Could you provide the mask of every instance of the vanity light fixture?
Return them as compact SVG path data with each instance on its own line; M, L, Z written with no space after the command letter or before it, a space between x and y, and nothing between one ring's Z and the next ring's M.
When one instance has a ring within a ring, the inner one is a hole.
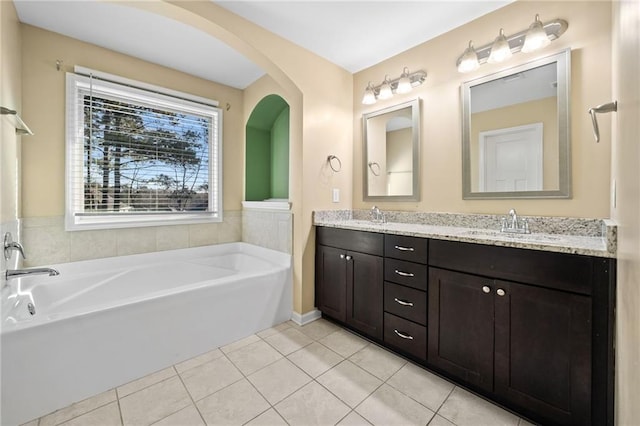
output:
M485 45L475 50L469 41L469 46L457 60L457 67L459 72L464 73L470 72L476 70L481 64L488 63L497 63L507 60L514 53L521 51L525 53L531 52L546 47L554 40L560 37L568 29L568 22L562 19L555 19L545 23L541 22L538 14L536 14L534 22L527 29L506 37L501 28L499 36L495 39L493 43Z
M384 80L380 85L374 86L370 81L365 90L364 95L362 100L362 104L367 105L375 104L378 99L384 100L389 99L395 94L403 94L408 93L415 87L419 86L425 81L427 74L426 72L422 70L410 73L408 67L404 67L403 71L400 77L390 80L388 75L386 75Z

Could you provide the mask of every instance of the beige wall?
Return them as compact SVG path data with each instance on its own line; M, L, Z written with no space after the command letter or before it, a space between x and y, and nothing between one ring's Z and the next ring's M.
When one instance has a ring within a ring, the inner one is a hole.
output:
M607 83L611 80L611 3L584 1L551 2L541 1L517 1L511 4L358 73L354 77L354 159L361 158L362 136L360 126L362 114L376 110L417 97L422 98L421 127L421 201L402 203L375 203L386 209L452 212L504 213L513 207L525 215L541 215L587 217L609 217L610 126L605 117L602 126L602 140L599 145L594 142L587 108L610 100L612 90ZM461 114L460 87L461 83L561 51L566 48L572 48L571 114L573 198L568 200L463 200L461 176ZM458 74L455 63L471 38L476 46L491 43L500 28L510 34L528 27L537 12L543 21L559 17L568 21L569 27L566 33L543 51L526 54L518 53L506 64L482 65L477 71L467 74ZM367 106L361 104L363 92L369 80L378 83L388 74L392 77L399 76L405 65L412 71L423 69L428 74L424 84L409 94L399 96ZM358 160L354 162L354 208L369 208L372 204L362 202L362 166Z
M635 0L614 1L613 52L613 97L602 101L618 99L618 113L606 114L613 123L613 166L612 177L617 187L617 200L611 211L612 217L619 223L618 236L618 264L616 330L616 424L621 425L636 425L640 423L640 405L637 398L640 393L640 168L640 82L638 78L640 74L640 1Z
M471 188L472 192L477 192L479 184L479 132L519 126L534 123L543 123L543 190L559 190L559 160L558 137L557 98L553 97L546 98L472 114L470 137L470 156L472 183Z

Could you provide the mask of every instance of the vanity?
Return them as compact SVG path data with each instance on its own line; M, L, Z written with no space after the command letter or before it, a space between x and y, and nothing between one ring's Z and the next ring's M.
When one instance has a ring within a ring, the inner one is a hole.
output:
M474 224L501 220L489 216L429 214L397 214L387 224L367 221L367 212L316 212L316 304L322 314L367 338L537 423L560 425L613 425L613 337L615 294L615 227L604 226L603 235L573 235L546 233L523 235L508 235L484 226L477 228ZM597 223L556 224L560 228L592 227L592 234L597 233Z

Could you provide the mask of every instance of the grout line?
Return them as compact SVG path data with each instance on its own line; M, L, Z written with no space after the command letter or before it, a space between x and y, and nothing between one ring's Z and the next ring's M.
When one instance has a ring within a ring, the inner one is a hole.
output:
M205 425L207 425L207 423L199 409L196 403L183 380L183 379L180 375L175 368L175 364L173 367L188 396L197 412L200 417ZM180 410L187 408L185 407Z
M120 403L120 399L116 390L116 399L119 415L120 421L120 425L123 426L124 426L124 421L121 407Z

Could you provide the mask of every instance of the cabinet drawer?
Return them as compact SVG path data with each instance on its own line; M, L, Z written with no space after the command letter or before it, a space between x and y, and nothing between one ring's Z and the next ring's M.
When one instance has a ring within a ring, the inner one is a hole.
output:
M381 256L383 255L384 239L383 234L342 229L323 227L317 227L316 236L317 240L317 244L339 248L345 250L353 251Z
M426 360L427 352L427 336L426 327L414 323L391 314L385 312L384 317L384 342L389 345L394 347L415 357L422 360Z
M427 287L427 266L425 265L409 262L393 259L385 258L385 262L384 266L385 270L384 274L385 278L385 281L389 281L425 291Z
M411 237L407 236L391 235L386 234L384 240L384 248L385 256L392 258L425 264L427 263L427 244L428 240L424 238Z
M485 276L585 294L592 294L592 279L595 269L591 258L585 256L512 248L438 240L430 240L429 264L437 267Z
M420 324L426 325L426 317L427 313L426 308L427 301L426 292L388 282L384 282L384 310L388 312Z

